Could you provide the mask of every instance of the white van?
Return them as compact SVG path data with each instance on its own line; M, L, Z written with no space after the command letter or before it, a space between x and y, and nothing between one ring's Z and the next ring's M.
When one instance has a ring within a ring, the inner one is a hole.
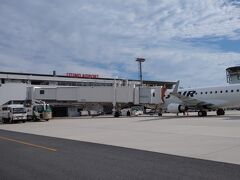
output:
M24 106L19 104L13 104L9 105L5 105L1 106L0 111L0 116L2 120L3 123L8 123L6 122L14 123L16 121L20 121L25 122L27 119L27 114L26 110Z

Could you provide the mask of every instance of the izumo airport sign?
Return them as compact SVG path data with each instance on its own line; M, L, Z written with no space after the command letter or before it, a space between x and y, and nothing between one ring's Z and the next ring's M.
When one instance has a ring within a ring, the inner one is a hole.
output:
M74 73L66 73L67 78L68 77L75 78L88 78L92 79L99 78L99 75L95 74L88 74Z

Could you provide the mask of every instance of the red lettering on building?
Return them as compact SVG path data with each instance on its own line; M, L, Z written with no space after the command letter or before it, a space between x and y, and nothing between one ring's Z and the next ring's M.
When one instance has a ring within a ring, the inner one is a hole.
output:
M88 74L74 73L66 73L67 78L68 77L75 78L87 78L92 79L99 78L99 75L95 74Z

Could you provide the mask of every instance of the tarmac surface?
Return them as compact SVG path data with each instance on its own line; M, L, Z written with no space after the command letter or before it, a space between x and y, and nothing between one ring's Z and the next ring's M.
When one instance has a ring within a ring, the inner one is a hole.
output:
M155 116L141 117L125 117L121 118L103 117L86 117L66 119L54 119L47 122L33 122L13 124L0 124L0 129L27 133L75 140L117 146L149 151L188 157L238 164L240 164L240 111L226 111L226 116L216 116L214 112L210 112L208 117L199 117L194 113L190 113L190 116L186 117L182 116L177 116L173 114L166 114L162 117Z
M154 179L159 176L168 179L207 179L222 179L219 177L225 177L225 179L240 179L239 175L240 155L240 111L227 111L225 116L216 116L214 112L210 112L207 117L198 117L196 113L192 113L188 116L177 116L173 114L167 114L162 117L154 116L113 118L109 116L95 117L61 118L56 118L47 122L33 122L10 124L0 124L0 134L4 133L0 139L0 143L1 151L0 156L1 162L0 167L4 167L10 163L9 167L5 169L0 168L0 175L4 174L10 169L19 169L19 173L23 171L24 165L31 169L26 160L30 163L37 164L42 160L39 165L34 166L37 174L37 168L44 169L49 167L54 169L61 165L59 169L67 168L67 175L72 170L67 167L74 168L67 161L73 158L75 164L84 169L80 174L72 173L85 179L103 179L117 175L115 179L148 179ZM63 156L49 157L49 153L43 151L45 146L61 150L50 154L55 154L67 150L68 153ZM15 148L20 141L23 145L32 147ZM113 172L111 176L106 172L99 176L100 171L105 170L109 169L109 173ZM122 169L122 176L113 168ZM35 148L42 149L40 153L32 150ZM96 176L88 176L91 171L96 174ZM89 154L85 154L91 147L94 147ZM136 159L135 154L141 153ZM14 134L12 139L8 135L12 136L11 133ZM14 156L8 155L8 151ZM33 134L45 136L34 136ZM106 154L104 148L108 149ZM46 160L43 159L46 153ZM145 174L141 173L146 169ZM55 160L57 164L51 162ZM113 164L118 164L116 168ZM14 133L13 131L23 133ZM13 164L16 160L16 166ZM12 172L10 177L14 176ZM78 165L81 160L82 164ZM134 170L134 174L130 173ZM206 172L207 176L203 176ZM107 159L110 161L103 161ZM17 149L16 155L14 154Z
M9 180L17 180L21 179L26 180L41 180L82 179L86 180L91 179L97 179L101 180L112 179L116 180L121 179L129 180L138 179L156 180L161 179L171 180L180 179L188 180L203 179L220 180L224 179L233 180L240 180L240 166L238 165L216 162L183 157L145 151L111 146L85 142L69 140L43 136L0 130L0 145L1 149L0 158L0 179Z

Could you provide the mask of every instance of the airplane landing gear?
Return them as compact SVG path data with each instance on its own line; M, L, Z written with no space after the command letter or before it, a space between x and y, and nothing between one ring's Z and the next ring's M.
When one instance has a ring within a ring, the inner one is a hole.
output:
M224 110L220 108L221 109L219 109L216 111L217 115L225 115L225 111Z
M205 111L199 111L198 114L199 117L202 117L207 116L207 112Z

